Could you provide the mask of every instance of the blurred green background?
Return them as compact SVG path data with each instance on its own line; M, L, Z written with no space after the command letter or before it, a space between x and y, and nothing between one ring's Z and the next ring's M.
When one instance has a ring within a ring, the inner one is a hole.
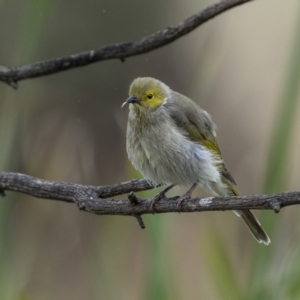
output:
M127 96L129 84L136 76L150 76L158 78L174 89L192 98L211 114L218 127L218 138L226 164L237 181L240 194L266 193L300 189L300 138L299 80L300 74L300 1L265 0L252 2L224 13L176 42L147 54L127 59L124 63L117 60L107 61L51 76L20 82L18 92L0 83L0 170L21 172L46 179L97 185L104 185L125 181L139 176L128 163L125 147L125 136L128 108L119 108ZM146 230L141 230L134 218L111 216L96 216L79 211L75 205L35 199L24 195L9 192L0 202L0 300L107 299L139 300L182 299L300 299L299 223L300 209L296 206L285 209L277 215L272 211L256 212L272 240L271 246L258 245L242 222L230 212L212 212L188 214L170 214L145 216ZM6 66L20 65L97 48L116 42L135 40L180 21L204 8L214 1L132 1L87 0L83 1L59 0L0 0L0 64ZM150 198L158 191L154 190L143 194ZM184 189L176 188L172 195L183 193ZM199 188L194 195L206 195Z

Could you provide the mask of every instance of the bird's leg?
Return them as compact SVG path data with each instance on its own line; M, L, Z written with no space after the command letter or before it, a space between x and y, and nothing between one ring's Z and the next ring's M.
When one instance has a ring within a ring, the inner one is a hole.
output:
M154 207L157 202L162 199L166 197L165 194L168 191L174 187L173 183L172 185L171 185L167 187L156 195L151 201L150 206L150 210L154 210Z
M192 194L194 190L197 186L197 183L194 183L192 186L185 194L178 198L177 203L177 208L180 209L181 205L184 200L190 199Z

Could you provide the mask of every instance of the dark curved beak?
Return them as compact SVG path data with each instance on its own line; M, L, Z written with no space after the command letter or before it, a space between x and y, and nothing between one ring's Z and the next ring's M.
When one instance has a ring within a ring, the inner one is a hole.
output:
M134 103L138 103L141 101L135 96L130 96L130 97L126 99L126 101L122 104L122 108L126 103L136 104Z
M137 103L140 101L136 96L129 96L131 97L127 98L126 103L134 103L132 104Z

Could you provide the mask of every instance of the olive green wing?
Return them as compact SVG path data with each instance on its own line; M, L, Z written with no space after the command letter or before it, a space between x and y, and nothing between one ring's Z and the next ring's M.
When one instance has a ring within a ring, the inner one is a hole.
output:
M200 108L197 104L188 98L176 92L173 92L171 97L165 102L164 107L166 107L171 117L174 122L178 127L189 139L193 141L201 144L214 153L216 157L222 160L221 152L216 140L216 127L208 113ZM217 164L221 173L223 182L227 184L231 190L235 195L239 195L233 185L237 185L236 184L235 180L225 166L223 162Z

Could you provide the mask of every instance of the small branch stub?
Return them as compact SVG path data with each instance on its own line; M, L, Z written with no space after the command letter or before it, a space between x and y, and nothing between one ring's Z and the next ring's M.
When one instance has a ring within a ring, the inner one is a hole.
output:
M270 204L272 208L275 212L275 213L279 213L281 209L281 207L280 202L275 199L276 200L271 201Z
M17 90L18 88L18 82L16 81L10 81L6 82L14 89Z
M78 202L77 205L78 209L82 211L85 211L86 209L86 207L84 203L82 202Z
M137 205L138 203L138 199L134 192L131 192L128 194L128 198L132 206L133 205Z
M0 187L0 195L1 197L5 197L6 195L4 189L1 189Z
M141 229L145 229L146 227L142 218L141 215L135 215L134 217L136 218L139 225Z

